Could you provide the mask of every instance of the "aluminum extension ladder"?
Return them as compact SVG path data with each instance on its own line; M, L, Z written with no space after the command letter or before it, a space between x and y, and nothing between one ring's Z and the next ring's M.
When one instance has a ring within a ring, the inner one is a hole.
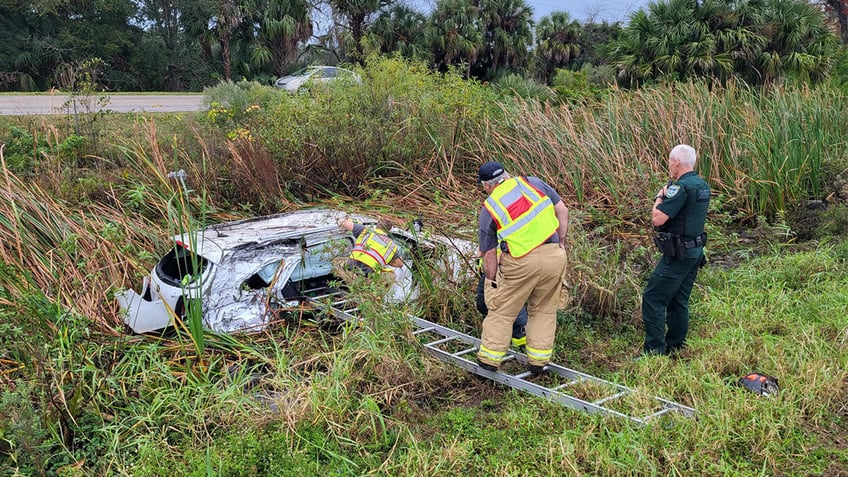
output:
M441 360L512 388L545 398L562 405L589 413L602 413L627 419L643 425L661 416L674 413L688 417L695 416L695 409L663 398L650 396L630 388L555 364L548 364L541 375L534 375L526 369L526 355L509 349L498 372L485 370L477 364L475 353L481 344L479 339L415 316L407 315L414 326L413 334L418 337L427 352ZM341 320L348 322L360 321L358 305L347 297L345 292L324 289L327 293L307 298L307 302Z

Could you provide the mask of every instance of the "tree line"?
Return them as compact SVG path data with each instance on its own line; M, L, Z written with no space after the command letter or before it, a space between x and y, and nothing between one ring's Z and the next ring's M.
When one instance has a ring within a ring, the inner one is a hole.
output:
M455 67L468 77L489 81L514 73L549 85L558 71L604 66L611 80L628 87L664 80L683 80L698 77L723 82L734 77L756 85L791 80L815 82L825 78L840 57L838 45L848 43L848 0L659 0L633 14L627 23L579 22L564 12L555 12L534 23L532 8L523 0L438 0L427 14L393 0L0 0L0 91L75 90L83 79L111 91L197 91L223 80L252 80L270 85L273 79L308 64L362 63L369 54L397 55L425 62L441 72ZM330 19L325 25L315 25L318 18Z

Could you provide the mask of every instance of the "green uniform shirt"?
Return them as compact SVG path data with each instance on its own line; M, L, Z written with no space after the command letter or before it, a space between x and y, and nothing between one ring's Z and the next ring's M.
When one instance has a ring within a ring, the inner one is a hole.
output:
M661 203L657 205L657 209L669 216L669 220L662 226L658 227L659 231L680 235L684 240L691 239L703 233L709 205L710 191L708 184L693 171L684 174L675 182L667 188L667 192ZM701 254L704 247L695 247L686 250L686 256L690 258L698 258Z

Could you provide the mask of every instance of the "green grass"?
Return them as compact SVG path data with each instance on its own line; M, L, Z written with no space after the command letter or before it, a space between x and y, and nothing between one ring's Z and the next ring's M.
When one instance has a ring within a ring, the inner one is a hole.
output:
M13 450L0 461L7 472L82 466L84 474L160 475L162 467L177 475L292 475L296 472L337 475L433 475L450 471L474 475L554 475L562 473L615 475L835 475L848 469L845 413L848 348L846 244L807 251L759 258L732 269L707 268L701 274L694 297L690 348L679 361L658 357L631 364L629 357L641 338L638 327L619 326L616 338L599 331L586 344L614 343L600 360L590 351L571 354L588 333L569 314L560 317L556 360L650 394L670 398L697 409L697 419L673 418L643 427L617 419L582 413L477 379L423 355L397 310L374 312L368 324L334 336L306 326L270 330L265 336L239 337L251 353L207 349L207 367L192 365L193 348L166 341L111 339L86 331L86 321L52 308L63 316L41 346L49 359L32 365L41 372L9 371L17 384L3 393L0 415L5 416L1 442ZM753 369L779 377L780 395L764 399L730 384ZM29 429L8 425L29 414ZM68 416L53 423L51 408ZM44 453L26 454L23 449L33 445ZM9 341L7 350L19 348L22 343ZM258 388L248 384L260 375Z
M694 85L629 93L612 91L595 102L563 108L516 102L487 103L483 85L456 83L454 76L430 77L412 65L388 61L367 75L370 89L294 97L229 85L239 111L223 108L203 118L181 115L107 115L94 122L100 142L69 142L71 121L0 120L0 135L10 138L3 160L15 158L15 168L4 168L0 203L0 473L12 475L163 475L284 475L838 475L848 472L846 400L848 242L836 235L797 246L780 209L768 220L758 215L826 191L845 169L843 96L827 91L777 91L760 96L748 91L708 92ZM424 355L403 315L408 311L475 335L482 321L473 306L474 282L443 283L426 268L419 275L428 282L424 299L414 309L386 309L364 298L365 324L331 332L298 316L287 316L265 333L221 336L199 330L161 338L126 335L112 297L116 289L137 285L167 248L166 237L180 228L317 204L407 218L420 216L438 234L473 236L481 192L472 185L478 163L493 156L522 171L537 173L556 185L572 212L570 259L573 302L558 317L556 362L698 409L697 419L671 419L644 426L574 411L480 380ZM689 138L699 141L703 167L720 193L714 198L709 220L711 266L701 271L693 298L690 348L680 360L629 361L641 344L640 294L656 257L648 238L646 198L665 173L661 161L671 142ZM750 370L777 375L783 390L772 400L758 397L730 384ZM355 147L355 154L338 171L349 190L335 190L330 173L321 187L300 179ZM165 175L181 168L189 172L186 190ZM751 218L756 227L742 230L738 218ZM309 122L292 122L285 112L302 114Z

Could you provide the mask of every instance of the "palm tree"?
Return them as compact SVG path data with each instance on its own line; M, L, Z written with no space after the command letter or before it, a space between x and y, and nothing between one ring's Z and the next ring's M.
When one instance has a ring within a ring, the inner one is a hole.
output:
M524 0L480 0L480 23L483 28L484 46L476 67L480 79L490 79L501 69L509 70L522 69L526 67L529 56L529 49L532 43L532 9L528 7Z
M231 41L233 33L241 24L243 19L243 11L240 4L239 6L235 0L221 0L218 6L218 13L214 20L215 28L220 45L224 72L224 79L228 81L231 80Z
M651 4L648 12L641 10L632 16L630 24L612 45L611 51L621 79L627 84L635 85L646 80L668 79L679 80L701 77L722 82L732 76L740 76L752 83L769 83L788 75L804 80L820 80L829 68L833 39L824 24L822 15L802 0L704 0L695 4L690 0L670 0Z
M217 3L213 0L194 1L193 8L183 9L180 12L180 22L182 27L189 39L196 41L202 53L203 60L209 64L213 64L213 45L217 39L214 30L210 27L217 11Z
M369 31L377 40L380 46L380 51L385 54L396 52L407 58L419 58L426 57L428 53L425 42L425 27L427 20L426 16L421 13L403 5L397 5L379 15Z
M347 22L345 26L349 31L353 45L354 51L353 56L355 61L360 62L364 61L364 51L362 41L367 27L374 15L383 9L393 4L395 0L328 0L329 5L333 8L334 14L345 18Z
M47 88L50 76L64 60L59 42L56 37L60 25L56 18L47 16L40 17L35 12L19 8L10 8L5 5L0 5L0 40L3 46L0 50L0 91L10 90L31 91Z
M298 50L299 45L311 37L313 31L310 2L303 0L259 0L252 4L251 13L258 28L256 36L257 42L252 49L251 56L252 63L261 66L267 64L271 64L276 75L284 74Z
M610 56L617 69L619 80L624 84L630 86L638 86L656 76L654 61L657 51L653 48L649 48L645 46L650 40L655 45L660 42L655 40L661 33L661 27L654 24L647 12L641 9L631 16L630 23L622 32L618 39L614 40L610 46Z
M466 76L470 76L471 65L476 61L484 46L484 40L480 24L479 9L468 0L439 0L430 18L430 24L427 30L427 38L437 66L441 71L447 70L450 66L462 63L466 64Z
M823 79L831 67L833 54L836 44L836 37L825 23L823 15L810 4L797 0L768 0L763 16L763 22L756 27L767 40L760 54L753 60L753 65L759 74L757 79L764 83L770 83L784 77L805 81L817 81Z
M565 67L582 53L582 49L579 40L582 32L580 23L571 19L567 12L554 12L542 18L536 28L536 48L535 52L544 83L549 83L556 69Z

